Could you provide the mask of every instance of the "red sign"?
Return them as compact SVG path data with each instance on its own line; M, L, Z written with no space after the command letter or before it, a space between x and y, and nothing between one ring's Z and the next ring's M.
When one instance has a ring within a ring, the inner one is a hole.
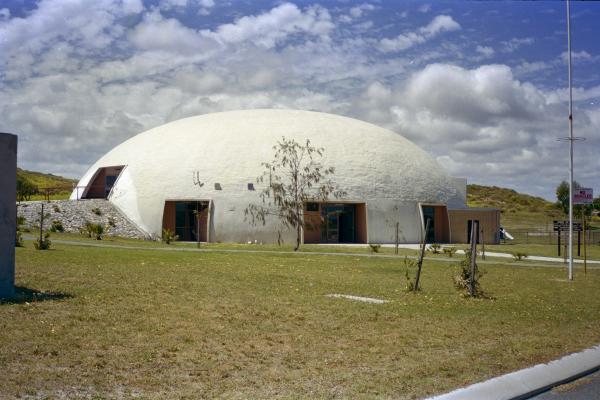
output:
M591 188L575 188L573 194L573 204L592 204L593 202L593 189Z

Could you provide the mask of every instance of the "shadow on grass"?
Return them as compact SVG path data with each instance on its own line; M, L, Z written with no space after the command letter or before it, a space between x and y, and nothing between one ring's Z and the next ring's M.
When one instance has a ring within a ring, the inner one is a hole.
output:
M21 304L25 303L45 301L56 300L60 300L73 298L73 296L67 293L57 292L51 292L41 291L24 287L19 286L15 286L15 297L8 299L0 299L0 304Z

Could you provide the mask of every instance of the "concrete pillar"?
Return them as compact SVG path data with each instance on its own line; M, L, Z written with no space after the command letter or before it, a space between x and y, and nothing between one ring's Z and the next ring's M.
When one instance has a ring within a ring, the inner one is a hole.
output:
M4 133L0 133L0 298L9 298L14 296L15 262L15 244L16 222L16 173L17 151L17 136L12 134Z

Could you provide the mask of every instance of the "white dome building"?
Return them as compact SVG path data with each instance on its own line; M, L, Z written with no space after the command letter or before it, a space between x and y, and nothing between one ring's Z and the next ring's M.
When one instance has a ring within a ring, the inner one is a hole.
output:
M331 199L325 203L308 203L305 209L307 217L321 217L321 227L303 229L304 243L333 242L378 243L394 243L398 222L400 242L418 242L422 236L424 218L431 218L434 226L429 235L429 241L452 242L449 209L465 209L466 180L452 178L427 154L402 136L371 124L350 118L318 112L270 109L225 112L196 116L168 123L135 136L114 148L98 160L85 174L70 199L106 198L150 237L160 237L164 227L174 231L184 240L197 240L213 242L239 242L256 241L273 244L281 237L287 243L294 242L295 232L283 228L278 220L267 221L266 225L253 225L245 220L244 211L250 203L261 204L257 179L265 170L261 163L272 161L273 147L283 136L303 144L308 138L314 146L324 148L323 165L336 167L333 180L347 195L341 199ZM194 210L202 211L199 222L194 216Z

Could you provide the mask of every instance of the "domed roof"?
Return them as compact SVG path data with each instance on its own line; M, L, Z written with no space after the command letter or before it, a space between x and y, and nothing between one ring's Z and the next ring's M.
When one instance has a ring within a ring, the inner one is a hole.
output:
M457 196L456 184L431 157L411 142L398 134L372 124L346 117L319 112L276 109L263 109L222 112L202 115L174 121L139 134L112 149L92 166L81 179L79 186L87 185L99 167L122 165L126 167L113 188L110 200L129 213L134 222L143 222L148 207L159 207L167 199L211 199L216 196L251 197L258 199L256 192L248 191L247 184L255 181L263 170L261 163L270 161L274 155L273 146L283 137L303 143L309 138L313 145L324 148L323 164L335 167L334 181L347 193L348 200L390 199L401 201L436 202L446 203ZM220 183L222 191L215 190L214 183Z

